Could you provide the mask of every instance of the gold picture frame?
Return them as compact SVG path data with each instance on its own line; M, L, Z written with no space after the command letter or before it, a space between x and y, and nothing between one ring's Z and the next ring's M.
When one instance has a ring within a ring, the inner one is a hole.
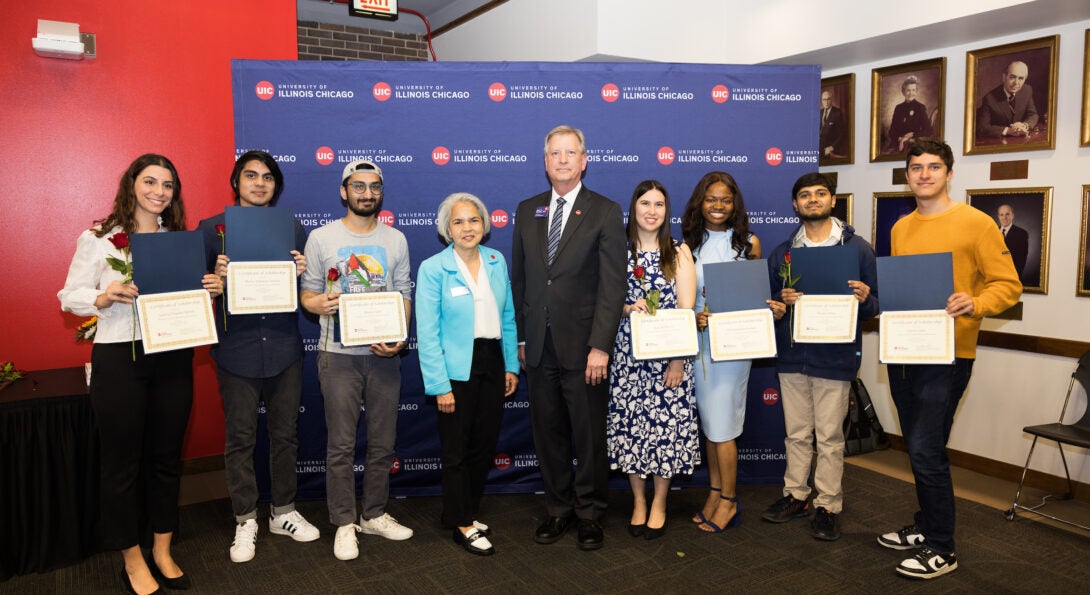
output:
M1090 29L1085 30L1084 51L1083 93L1082 104L1081 131L1080 142L1080 146L1090 146Z
M854 148L855 74L851 73L821 80L821 102L819 106L819 166L826 166L848 164L854 163ZM828 94L829 106L825 105L826 94Z
M965 155L1055 149L1056 94L1058 71L1059 35L1034 39L967 52L964 137ZM1013 90L1013 101L1009 93Z
M891 256L891 230L895 223L916 209L915 195L911 192L874 192L873 196L872 213L872 228L871 243L877 257Z
M1076 296L1085 297L1090 297L1090 261L1090 235L1088 235L1088 222L1090 222L1090 185L1082 185L1082 214L1077 277Z
M853 193L838 193L834 195L836 201L831 214L849 225L854 225L853 220Z
M989 215L1002 230L1004 213L1011 219L1005 223L1009 226L1004 239L1023 285L1023 293L1048 294L1048 280L1052 187L1030 187L1026 188L995 188L966 190L967 204Z
M944 138L945 84L946 58L941 57L872 70L871 99L870 162L893 161L903 161L912 141L918 138Z

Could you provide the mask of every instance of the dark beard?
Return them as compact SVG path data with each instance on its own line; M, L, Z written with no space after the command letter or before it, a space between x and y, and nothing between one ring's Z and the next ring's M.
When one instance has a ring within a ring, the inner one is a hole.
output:
M358 208L355 206L357 201L351 200L347 201L348 208L356 215L362 217L370 217L375 215L381 210L383 199L376 200L373 207L369 209L365 208Z
M819 221L830 218L832 214L832 209L831 206L828 210L811 214L805 214L801 211L797 211L800 221Z

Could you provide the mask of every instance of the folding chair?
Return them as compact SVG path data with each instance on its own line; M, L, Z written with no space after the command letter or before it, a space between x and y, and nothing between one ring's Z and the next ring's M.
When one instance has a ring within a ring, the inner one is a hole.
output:
M1023 431L1034 436L1020 482L1011 508L1004 513L1008 521L1015 520L1017 512L1021 510L1026 511L1090 531L1090 527L1051 515L1041 511L1049 499L1068 500L1073 497L1073 488L1063 448L1065 444L1090 449L1090 402L1081 419L1071 424L1064 424L1063 421L1076 381L1081 385L1085 393L1090 397L1090 352L1086 352L1080 359L1072 376L1058 422L1024 427ZM1019 499L1038 437L1056 441L1064 466L1067 482L1068 492L1059 496L1052 494L1045 495L1039 504L1030 507L1019 504Z

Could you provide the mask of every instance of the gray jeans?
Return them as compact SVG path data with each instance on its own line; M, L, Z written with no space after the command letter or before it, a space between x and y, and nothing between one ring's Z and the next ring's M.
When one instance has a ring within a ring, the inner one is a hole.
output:
M225 449L225 477L235 519L238 524L257 517L258 491L254 463L254 451L257 439L259 419L259 400L264 402L266 423L270 445L269 464L273 515L294 511L297 485L297 424L302 386L302 360L299 360L275 377L257 379L238 376L218 367L217 372L224 408L226 432Z
M338 527L356 523L356 497L354 465L360 414L365 413L367 446L363 479L363 518L370 519L383 515L389 492L389 474L393 461L400 392L400 357L387 358L370 355L349 355L326 352L319 352L319 379L324 402L327 431L326 488L330 522Z

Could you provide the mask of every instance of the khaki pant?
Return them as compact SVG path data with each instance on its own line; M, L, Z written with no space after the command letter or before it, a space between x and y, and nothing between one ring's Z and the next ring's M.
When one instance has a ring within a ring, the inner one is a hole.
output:
M843 423L848 411L850 382L825 379L797 373L779 374L786 433L785 443L786 459L784 495L790 495L799 500L806 500L811 490L808 484L815 436L817 449L816 467L814 471L815 507L822 507L834 514L839 514L844 506L842 485L844 448Z

